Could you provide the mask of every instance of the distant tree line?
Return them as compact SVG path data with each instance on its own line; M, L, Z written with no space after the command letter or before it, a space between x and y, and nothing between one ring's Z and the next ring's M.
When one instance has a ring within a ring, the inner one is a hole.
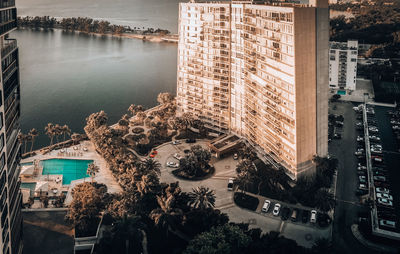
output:
M360 43L375 44L366 54L367 57L388 58L393 58L400 57L400 3L394 2L389 4L382 1L376 1L374 5L363 5L361 9L359 5L352 4L348 5L334 5L330 8L341 10L346 7L346 10L350 10L354 13L358 13L352 18L346 18L345 16L341 16L331 19L330 24L330 37L332 41L346 41L349 39L357 39Z
M18 17L18 27L23 27L39 29L40 28L47 29L51 29L55 28L62 29L66 31L77 31L87 33L112 34L119 35L123 33L153 34L158 34L165 35L171 33L167 30L150 28L145 29L145 27L140 28L136 27L132 28L128 26L114 25L107 21L101 20L95 20L91 18L84 17L72 18L67 18L57 19L53 17L45 16L40 17L38 16L33 17L29 16L24 17Z

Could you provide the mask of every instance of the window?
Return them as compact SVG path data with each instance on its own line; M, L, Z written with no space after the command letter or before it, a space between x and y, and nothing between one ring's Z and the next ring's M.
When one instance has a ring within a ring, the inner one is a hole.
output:
M0 150L1 152L4 146L4 135L3 133L0 137Z

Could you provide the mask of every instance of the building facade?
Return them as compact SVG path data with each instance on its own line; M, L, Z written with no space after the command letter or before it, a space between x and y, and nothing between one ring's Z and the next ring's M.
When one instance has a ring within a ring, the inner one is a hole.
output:
M258 150L266 160L281 164L292 179L313 169L312 159L314 155L326 156L328 140L328 53L329 19L328 0L322 0L305 5L286 3L267 4L259 1L198 2L180 3L177 87L177 97L178 113L190 112L203 121L208 128L217 132L231 132L244 138Z
M347 42L330 42L329 61L329 84L330 88L337 89L355 90L356 88L357 67L358 45L358 40L350 40Z
M9 38L9 33L17 28L17 14L14 0L0 0L0 25L1 67L0 110L0 253L8 254L9 253L22 253L22 218L21 211L22 197L20 191L19 173L20 169L19 163L21 155L20 150L20 144L17 139L19 132L20 100L19 69L17 41Z

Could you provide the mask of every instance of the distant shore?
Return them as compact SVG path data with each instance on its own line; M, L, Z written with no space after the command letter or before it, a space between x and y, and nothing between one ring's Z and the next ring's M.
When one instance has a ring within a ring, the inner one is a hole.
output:
M84 18L80 17L76 18L65 18L57 19L53 17L45 16L40 17L38 16L34 17L27 16L23 17L18 17L18 29L29 29L44 30L59 29L64 31L73 32L102 36L107 36L124 38L139 39L145 41L161 43L162 42L178 43L178 34L170 34L170 31L164 29L144 28L136 27L132 28L128 26L115 25L105 20L96 20L89 18Z
M163 35L157 34L140 34L126 33L118 34L102 33L88 32L90 33L79 31L68 31L70 32L81 33L91 35L102 36L113 37L122 38L139 39L145 41L157 43L163 43L161 42L172 43L177 43L178 41L178 35L176 34ZM36 30L40 29L41 30L53 30L55 29L60 30L64 30L60 28L47 28L49 29L41 28L21 27L17 29L25 30L24 29Z

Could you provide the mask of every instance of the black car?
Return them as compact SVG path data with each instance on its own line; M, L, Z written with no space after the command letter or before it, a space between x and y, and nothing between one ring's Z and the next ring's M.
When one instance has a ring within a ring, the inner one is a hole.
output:
M310 216L310 212L307 210L303 210L302 212L301 219L302 223L307 223L309 220Z
M287 220L289 218L291 210L289 209L291 208L285 207L284 207L281 212L281 216L282 220Z
M196 143L196 139L191 138L187 138L189 139L186 139L186 143Z
M363 189L359 189L355 191L355 194L358 196L362 196L368 194L368 190Z

